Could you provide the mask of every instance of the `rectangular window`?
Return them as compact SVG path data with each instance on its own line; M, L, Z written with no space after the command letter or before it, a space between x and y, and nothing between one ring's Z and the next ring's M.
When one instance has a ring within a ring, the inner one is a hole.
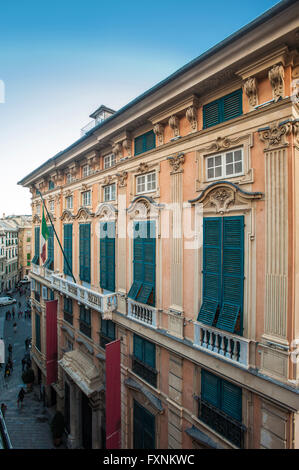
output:
M73 228L72 224L64 224L64 250L65 254L64 265L64 274L71 276L72 274L72 228Z
M112 153L111 154L104 156L104 169L110 168L110 167L114 166L116 162L115 155L116 154Z
M155 449L155 416L143 407L136 401L134 399L134 418L133 423L134 443L133 445L134 449Z
M211 180L223 178L229 178L235 176L242 175L244 171L243 168L243 150L241 149L231 150L231 151L212 156L206 157L206 170L207 180Z
M75 179L72 175L71 173L68 173L66 177L66 183L68 184L74 181Z
M232 93L207 104L203 106L203 128L207 128L229 120L242 115L242 88Z
M113 321L109 320L101 320L101 326L100 343L101 347L105 348L106 344L110 343L110 342L115 340L116 337L115 332L115 324Z
M203 223L203 283L202 304L198 317L198 321L218 328L224 330L242 335L243 329L243 295L244 273L244 216L236 217L212 218L204 218Z
M48 189L50 190L54 189L55 186L53 181L51 179L48 184Z
M86 177L90 175L91 174L91 170L89 165L87 164L88 165L84 165L82 168L82 177Z
M153 221L134 222L133 262L133 266L134 280L127 297L142 303L154 306L155 304L155 251L156 247L155 230L155 222Z
M79 257L80 275L80 279L85 282L90 283L90 265L91 257L90 228L90 224L79 224Z
M223 379L209 372L202 370L201 377L201 396L199 402L199 418L211 427L237 446L241 448L243 447L245 429L242 425L242 389Z
M85 206L90 206L91 204L91 191L87 191L82 193L82 205Z
M54 270L54 233L53 228L52 226L48 226L48 239L47 243L48 247L48 256L46 261L44 265L44 267L50 270Z
M40 320L40 315L36 313L35 316L35 345L38 350L41 351L41 337Z
M105 186L104 189L104 200L105 202L110 201L112 201L116 199L116 185L114 184L110 184L112 185Z
M136 177L136 192L137 194L154 191L156 190L156 172L152 172L144 175L140 175Z
M68 298L64 297L64 318L68 323L73 324L73 302L71 298Z
M37 265L39 264L40 248L40 227L38 226L39 227L35 227L35 251L34 256L32 260L32 263Z
M69 209L73 209L73 196L69 196L65 198L66 204L66 208Z
M150 342L135 334L133 336L133 357L132 370L138 375L155 387L157 386L157 381L156 360L156 348L155 344Z
M86 309L85 306L81 305L80 306L80 331L86 335L86 336L91 337L91 313L90 309Z
M100 286L104 289L113 292L115 291L115 222L101 222L100 225Z
M155 148L156 144L155 135L153 131L149 131L149 132L139 136L134 139L135 151L135 155L137 155Z

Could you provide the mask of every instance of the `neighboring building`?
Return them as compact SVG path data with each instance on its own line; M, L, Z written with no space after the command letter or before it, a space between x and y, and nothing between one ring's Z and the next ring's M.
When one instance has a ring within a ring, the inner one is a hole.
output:
M12 222L5 219L0 219L0 231L5 234L3 238L4 244L4 252L3 267L2 264L2 257L0 260L0 267L2 266L3 270L2 271L3 273L1 283L1 292L7 291L13 289L17 283L19 279L18 270L18 229L16 225Z
M31 267L32 251L32 217L27 215L22 215L20 216L10 216L8 219L13 221L17 225L18 229L18 264L19 280L24 278L25 275L29 275Z
M5 282L5 263L6 265L5 258L5 244L6 236L0 225L0 293L3 291Z
M282 2L103 121L95 125L83 137L24 177L19 183L31 189L33 208L32 312L33 364L39 380L46 385L48 364L46 346L47 332L45 311L48 299L55 298L58 304L58 379L46 388L47 402L64 412L71 447L102 448L105 441L105 345L116 338L121 340L121 448L299 448L299 369L294 340L299 339L299 258L299 194L296 182L299 177L298 105L292 85L299 77L298 30L299 3L290 0ZM40 261L41 200L36 190L41 191L68 262L64 261L47 215L49 236L47 259L43 267Z

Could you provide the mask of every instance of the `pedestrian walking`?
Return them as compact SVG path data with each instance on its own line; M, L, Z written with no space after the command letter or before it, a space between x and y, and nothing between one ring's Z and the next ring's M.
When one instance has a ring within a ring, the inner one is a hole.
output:
M15 318L15 311L13 309L12 315L14 321Z
M6 318L5 316L6 320L8 320L9 316L9 311L6 311Z
M22 364L22 372L24 372L25 368L27 362L25 357L24 356L21 362Z
M23 311L22 313L21 309L18 313L18 319L22 318Z
M19 391L17 403L18 409L19 407L19 403L21 403L21 408L22 406L23 401L25 394L25 390L24 392L23 386L20 391Z
M20 309L21 306L21 302L19 300L18 305Z
M14 333L18 332L17 331L17 325L16 321L13 325Z
M10 344L8 345L8 349L9 357L13 356L12 355L12 345Z
M7 363L5 367L4 378L7 379L10 375L10 369Z
M10 370L10 376L13 370L13 362L11 358L10 356L7 363Z
M5 418L5 413L7 409L7 405L6 407L5 403L1 403L1 410L3 418Z

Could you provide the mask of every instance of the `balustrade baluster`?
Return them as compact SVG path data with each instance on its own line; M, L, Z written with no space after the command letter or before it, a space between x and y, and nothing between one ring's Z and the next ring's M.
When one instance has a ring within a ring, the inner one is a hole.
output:
M233 343L233 348L232 359L236 361L238 361L238 343L239 345L238 341L234 340Z
M227 342L227 350L225 356L231 359L232 354L231 345L231 341L228 337Z
M219 353L219 336L217 332L215 335L214 347L213 350L214 352Z

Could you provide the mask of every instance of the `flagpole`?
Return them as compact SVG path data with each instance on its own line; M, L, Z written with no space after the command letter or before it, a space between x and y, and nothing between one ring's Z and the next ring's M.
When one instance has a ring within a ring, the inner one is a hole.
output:
M37 194L40 195L43 205L43 206L45 209L49 219L54 232L56 238L61 250L65 261L73 279L74 283L76 283L76 281L71 269L68 261L66 256L59 239L54 226L52 222L51 217L48 211L42 196L41 192L38 190L37 189Z

